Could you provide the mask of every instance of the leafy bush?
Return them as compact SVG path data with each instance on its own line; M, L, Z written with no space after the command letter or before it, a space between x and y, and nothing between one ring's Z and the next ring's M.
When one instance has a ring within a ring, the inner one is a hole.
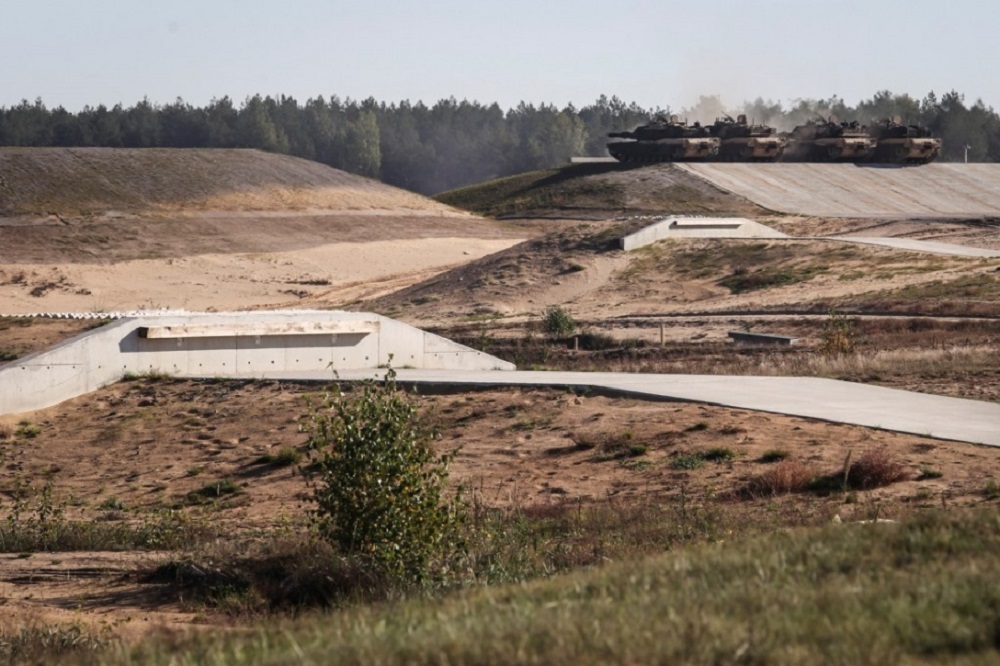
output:
M404 583L418 583L444 572L451 561L463 551L460 529L466 509L460 494L446 498L444 491L449 465L458 451L438 457L430 446L434 436L419 425L416 403L396 386L395 373L390 367L383 382L368 380L362 384L358 397L352 398L338 389L310 414L306 427L310 437L312 499L316 505L312 515L318 533L347 556L358 557L374 574Z
M551 306L546 311L543 324L545 332L553 337L564 337L572 334L576 328L576 323L568 312L564 309L558 306Z

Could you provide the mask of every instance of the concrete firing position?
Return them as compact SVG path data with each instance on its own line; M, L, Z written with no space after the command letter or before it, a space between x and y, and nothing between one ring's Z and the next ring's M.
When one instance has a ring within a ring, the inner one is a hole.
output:
M799 215L830 217L951 217L955 218L993 216L1000 214L1000 164L933 164L921 166L893 167L873 165L780 163L678 163L676 166L704 179L721 189L743 197L767 209Z
M434 369L513 370L515 365L378 314L322 311L282 311L208 314L165 315L129 318L82 334L51 349L31 355L0 368L0 414L25 412L45 408L120 380L124 375L149 373L204 377L261 377L267 373L290 374L307 371L333 380L335 370L377 368L391 362L397 367Z
M620 239L621 250L630 251L664 239L717 238L752 239L757 238L786 238L786 235L767 226L745 218L699 217L680 217L675 216L665 218L634 233Z

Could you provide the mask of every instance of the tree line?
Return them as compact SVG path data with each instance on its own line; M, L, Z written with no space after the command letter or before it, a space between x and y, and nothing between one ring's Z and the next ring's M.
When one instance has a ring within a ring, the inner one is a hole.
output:
M565 164L573 156L605 156L606 133L632 128L672 111L670 107L647 109L606 95L582 108L523 103L505 111L499 105L444 98L430 107L421 102L382 103L371 98L361 101L319 96L302 103L290 96L254 96L237 105L227 96L199 108L179 99L169 104L154 104L145 99L131 107L98 105L73 113L61 107L49 108L40 99L0 109L0 146L231 148L252 148L298 156L427 195L508 175ZM980 100L970 105L954 90L938 98L932 91L921 100L883 90L852 107L836 96L824 100L802 99L788 105L760 98L727 108L717 96L702 96L694 106L673 111L685 119L710 122L723 113L745 113L755 121L786 129L818 116L872 122L899 114L905 122L925 125L943 141L942 161L969 161L1000 161L1000 116Z

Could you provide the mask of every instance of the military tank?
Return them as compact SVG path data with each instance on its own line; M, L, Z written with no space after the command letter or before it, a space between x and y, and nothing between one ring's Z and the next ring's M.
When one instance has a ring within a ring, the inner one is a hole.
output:
M740 114L734 119L727 114L717 120L708 129L710 134L720 139L720 145L716 160L721 161L737 161L741 162L756 161L770 162L778 160L782 155L787 144L787 138L778 135L774 129L768 126L748 123L746 115Z
M856 121L846 122L839 122L835 115L828 118L813 120L796 127L786 135L788 143L783 155L783 161L816 162L854 162L867 161L873 156L876 146L876 140L868 133L867 128Z
M894 116L874 126L871 131L871 135L877 142L872 161L880 163L926 164L937 158L941 148L941 138L932 138L929 128L914 124L904 125L900 116Z
M644 163L707 160L714 158L719 153L720 139L711 136L707 128L697 123L690 125L680 120L675 114L667 118L659 116L650 123L638 127L631 131L613 132L608 134L608 138L620 140L607 143L607 148L610 155L619 161Z

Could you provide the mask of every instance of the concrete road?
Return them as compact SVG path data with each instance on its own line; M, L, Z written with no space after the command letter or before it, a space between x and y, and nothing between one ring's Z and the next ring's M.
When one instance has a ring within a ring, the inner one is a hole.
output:
M933 164L921 166L893 167L844 164L781 163L769 164L747 163L724 164L710 163L678 163L678 167L707 180L720 189L739 195L771 210L794 214L827 217L952 217L956 218L1000 215L1000 164Z
M956 256L988 258L1000 258L1000 251L974 247L905 238L888 237L839 236L837 237L824 237L820 240L827 240L876 245L906 250Z
M398 371L399 381L419 385L465 387L553 386L592 390L640 398L696 402L817 419L824 421L857 425L963 442L1000 446L1000 404L924 394L855 383L816 378L565 372L512 371L437 371L404 369ZM330 381L333 372L268 374L266 378L287 380ZM342 371L339 378L350 381L373 377L380 371Z

